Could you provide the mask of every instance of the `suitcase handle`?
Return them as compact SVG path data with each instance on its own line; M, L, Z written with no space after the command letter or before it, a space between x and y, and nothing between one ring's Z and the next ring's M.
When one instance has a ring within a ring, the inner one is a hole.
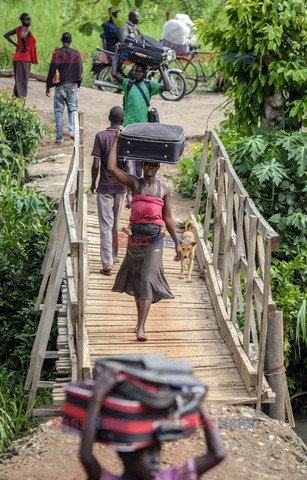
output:
M187 429L181 428L179 422L175 421L176 422L156 422L154 425L154 434L157 440L161 442L168 441L176 440L186 436L187 432ZM192 433L195 429L189 429Z
M123 381L117 385L116 389L121 393L123 393L131 398L139 401L147 406L154 408L160 409L169 407L174 403L175 399L170 390L162 392L151 392L139 386L127 381Z
M175 400L178 406L178 407L172 414L171 412L170 418L174 419L175 420L184 415L198 408L203 399L204 399L206 391L205 390L202 392L200 391L195 393L185 405L183 402L183 398L180 394L175 397Z
M137 56L138 56L142 58L148 58L148 55L140 53L141 52L137 52L133 53Z

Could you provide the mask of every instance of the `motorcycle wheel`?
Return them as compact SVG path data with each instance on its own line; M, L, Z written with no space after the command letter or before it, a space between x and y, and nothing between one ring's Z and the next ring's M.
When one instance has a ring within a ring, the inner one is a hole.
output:
M187 89L186 81L184 75L179 72L169 70L168 72L168 76L170 81L171 86L171 90L169 91L163 91L161 95L163 99L167 100L168 101L178 101L182 99L186 93L186 87ZM159 80L161 83L161 78Z
M100 81L112 82L111 77L111 66L109 65L105 65L101 67L97 73L97 75L96 79ZM97 86L99 90L113 93L117 91L118 87L117 85L114 85L114 87L101 86Z

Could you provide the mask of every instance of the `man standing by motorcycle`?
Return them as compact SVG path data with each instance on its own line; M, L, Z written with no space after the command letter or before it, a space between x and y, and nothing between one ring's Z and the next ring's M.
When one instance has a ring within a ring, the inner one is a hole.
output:
M129 14L128 19L122 28L120 28L119 34L120 42L122 43L127 36L134 37L135 35L140 33L137 28L140 19L140 15L139 12L135 11L131 11Z
M103 29L103 33L99 34L102 39L104 49L110 51L115 52L115 46L119 41L119 34L120 26L114 23L113 19L118 17L119 10L112 11L112 6L108 10L109 16L110 14L108 21L102 24L101 26Z

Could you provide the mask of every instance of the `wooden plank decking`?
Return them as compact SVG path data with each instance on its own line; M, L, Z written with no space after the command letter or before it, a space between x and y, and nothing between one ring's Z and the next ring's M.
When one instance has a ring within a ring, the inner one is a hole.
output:
M245 387L228 348L219 332L217 323L205 282L199 275L195 266L191 284L179 279L180 265L173 261L174 248L164 247L164 270L175 298L152 305L146 326L146 332L150 341L143 343L137 342L133 332L136 322L136 307L132 296L111 292L112 287L118 267L114 268L114 273L110 278L99 273L101 266L99 250L99 235L98 220L96 216L90 214L88 221L89 282L85 308L85 324L88 335L91 360L92 364L100 357L124 353L149 353L158 351L171 358L186 358L193 365L197 377L209 385L208 401L233 404L246 403L255 403L257 397L250 397ZM120 248L119 257L121 261L125 253L125 248ZM129 224L127 218L123 218L122 226Z

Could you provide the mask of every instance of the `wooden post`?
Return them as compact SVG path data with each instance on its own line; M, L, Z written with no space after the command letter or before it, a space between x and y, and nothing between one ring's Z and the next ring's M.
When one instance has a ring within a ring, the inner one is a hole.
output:
M199 172L198 184L195 201L194 208L194 214L196 218L197 219L200 207L202 193L203 189L204 181L204 176L206 169L208 154L211 131L206 130L205 134L203 147L202 154L202 159Z
M225 161L225 159L221 157L219 164L220 165L218 177L218 190L217 203L215 211L214 233L213 250L213 266L216 272L218 265L218 260L220 249L219 247L221 238L222 209L223 194L224 188Z
M79 168L82 169L84 168L84 114L83 112L79 112L78 119L79 117Z
M260 333L259 351L258 366L258 385L257 400L256 409L259 410L261 409L261 403L262 391L263 377L264 363L266 344L267 337L268 315L268 304L269 298L270 280L271 258L271 238L269 237L266 242L265 253L264 278L263 302L262 303L262 317Z
M231 309L231 320L234 326L236 324L237 303L240 289L240 267L241 255L243 240L243 230L244 212L246 197L240 195L239 202L237 220L236 243L234 257L234 266L232 280L232 286Z
M284 366L283 343L283 315L281 311L276 311L275 316L269 319L269 327L267 331L267 339L265 353L265 368L264 373L269 384L276 396L276 402L268 405L268 412L270 417L275 419L285 421L284 383Z
M205 219L204 223L203 236L205 242L208 246L208 235L210 227L210 223L214 197L215 188L216 172L218 160L218 156L219 146L215 144L213 146L212 159L211 164L210 179L208 189L206 208Z
M229 274L229 269L231 253L231 238L233 222L233 204L234 184L234 180L230 176L228 186L228 195L226 215L226 221L224 251L224 263L222 283L222 294L225 307L227 309L228 288Z
M255 252L256 244L257 224L258 220L256 216L252 215L250 217L249 239L248 244L248 263L247 268L246 291L246 297L245 308L244 323L243 346L244 350L249 358L250 333L251 329L252 314L253 304L252 299L255 264Z

